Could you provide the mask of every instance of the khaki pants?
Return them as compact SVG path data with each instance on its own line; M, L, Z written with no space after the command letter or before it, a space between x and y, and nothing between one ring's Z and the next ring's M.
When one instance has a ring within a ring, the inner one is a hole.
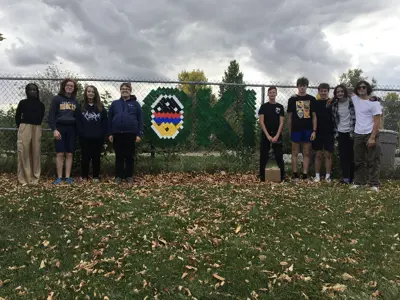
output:
M41 155L40 148L41 142L42 130L41 126L37 125L33 125L21 123L19 127L18 134L17 146L18 156L18 179L21 184L37 184L39 180L41 171Z
M380 178L380 156L381 148L378 133L375 139L377 144L373 147L368 147L367 145L370 135L371 134L355 134L354 143L354 153L355 171L354 184L359 185L364 185L368 183L372 186L379 187L380 183L379 176Z

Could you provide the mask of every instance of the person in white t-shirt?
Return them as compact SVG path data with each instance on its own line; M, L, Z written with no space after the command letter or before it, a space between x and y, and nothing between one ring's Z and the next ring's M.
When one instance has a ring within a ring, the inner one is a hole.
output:
M365 81L360 81L355 88L355 95L352 96L352 100L354 105L356 116L354 147L355 173L354 183L352 188L356 188L365 185L369 183L373 191L378 191L380 184L379 178L380 172L380 150L379 133L382 111L382 107L376 97L371 97L372 89L371 85Z

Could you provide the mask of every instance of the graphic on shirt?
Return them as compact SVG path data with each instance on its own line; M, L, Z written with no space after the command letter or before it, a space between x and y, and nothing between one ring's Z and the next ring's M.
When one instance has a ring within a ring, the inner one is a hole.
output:
M183 127L183 120L184 116L183 105L175 95L160 95L154 102L151 106L152 129L153 129L160 139L174 139L178 135L180 131Z
M101 117L100 113L94 113L96 112L89 113L87 110L84 114L83 112L82 114L88 122L89 121L97 121L101 119Z
M310 101L308 100L306 101L296 101L296 109L297 115L299 119L306 119L310 118Z
M276 114L279 114L281 110L281 108L280 107L276 107L275 112L276 110Z
M67 102L62 102L60 105L60 111L66 110L70 110L75 111L76 107L77 106L73 103Z

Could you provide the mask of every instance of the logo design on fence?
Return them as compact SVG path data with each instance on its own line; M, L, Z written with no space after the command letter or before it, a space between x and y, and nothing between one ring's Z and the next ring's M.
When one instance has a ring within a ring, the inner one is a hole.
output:
M179 100L175 95L160 95L151 106L152 128L159 138L164 139L173 139L177 136L179 132L183 127L183 118L184 108L182 104Z

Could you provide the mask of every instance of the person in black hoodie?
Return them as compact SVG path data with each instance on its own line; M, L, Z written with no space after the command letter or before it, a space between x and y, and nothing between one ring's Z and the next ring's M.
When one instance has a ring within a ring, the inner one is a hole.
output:
M133 168L134 164L135 142L140 142L143 134L143 115L141 106L137 100L136 96L131 95L132 88L130 83L122 83L120 87L121 94L121 98L112 102L108 113L109 131L109 139L113 144L116 159L115 163L116 167L116 176L115 181L117 184L121 183L122 179L126 179L130 185L133 181Z
M44 117L45 110L45 106L40 100L39 93L39 89L37 85L33 83L29 83L25 88L25 91L27 98L19 102L16 111L15 119L18 130L17 150L18 152L18 180L22 185L31 184L38 184L41 171L41 143L42 129L41 125Z
M89 169L90 161L92 161L93 173L93 181L98 183L100 172L100 165L101 151L104 144L108 129L107 113L105 108L101 102L99 93L96 87L90 85L85 88L84 95L84 102L77 117L78 132L80 140L82 154L81 171L81 176L83 180L87 180L89 176Z
M64 153L66 157L65 172L65 182L72 184L73 182L71 176L70 178L73 159L73 153L75 152L76 144L76 119L78 107L78 103L76 99L78 88L77 82L71 79L64 79L60 85L60 91L52 100L48 117L48 124L52 131L55 139L55 145L57 156L56 155L57 177L53 184L59 184L63 182L63 176L62 178L63 169Z

